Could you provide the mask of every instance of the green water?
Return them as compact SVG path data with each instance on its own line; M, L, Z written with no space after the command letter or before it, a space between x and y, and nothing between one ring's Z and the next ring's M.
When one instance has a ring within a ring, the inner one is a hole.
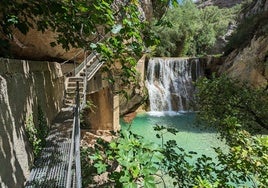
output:
M146 139L153 142L161 144L161 140L156 138L156 133L153 128L156 124L161 125L168 127L172 127L176 128L179 132L175 135L171 134L166 134L164 138L167 140L176 140L179 146L183 148L187 151L194 151L201 155L202 154L206 154L207 156L214 157L215 153L212 147L219 147L223 148L227 147L222 140L218 139L219 135L217 134L215 130L206 128L203 126L196 124L195 119L195 113L178 113L170 115L159 114L155 114L151 115L147 113L142 114L138 114L136 118L132 121L131 125L131 129L133 132L142 136ZM126 129L130 126L122 121L121 122L122 129Z
M214 129L205 127L204 125L198 125L195 120L196 114L194 113L175 113L167 115L164 113L153 113L151 116L150 113L138 114L136 118L132 121L130 129L133 132L142 136L146 139L153 142L161 144L161 139L156 138L156 131L153 129L156 124L161 125L168 127L174 127L179 131L176 135L170 134L165 134L165 141L170 140L176 140L179 146L187 151L194 151L198 153L197 157L198 156L204 154L215 159L216 154L213 149L213 147L219 147L226 151L228 147L225 142L219 139L219 135ZM248 182L244 185L237 185L234 183L231 184L235 187L251 187L252 183ZM121 126L123 130L129 128L129 124L124 123L121 119ZM166 177L163 178L167 180L168 186L166 187L173 187L169 182L170 179ZM161 184L157 187L161 188L163 187ZM195 158L192 159L195 160Z

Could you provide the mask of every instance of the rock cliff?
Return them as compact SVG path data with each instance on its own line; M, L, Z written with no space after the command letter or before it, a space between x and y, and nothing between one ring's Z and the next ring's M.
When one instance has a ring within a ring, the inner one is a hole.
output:
M268 27L268 0L256 0L246 7L241 15L241 22L243 23L238 30L234 37L235 41L232 45L236 47L226 56L226 59L220 69L220 73L227 73L230 77L239 79L239 80L248 82L251 85L255 87L262 87L267 88L268 86Z
M44 32L38 31L34 29L30 29L28 33L25 35L18 31L19 30L14 30L14 37L13 41L10 42L11 46L10 48L12 56L18 59L36 60L43 61L41 60L47 61L51 61L64 62L62 61L71 59L72 61L81 62L83 61L84 55L83 50L81 49L72 48L68 51L67 51L60 46L51 47L50 43L55 41L56 35L55 33L49 30L47 30Z
M38 60L53 61L62 62L68 60L75 61L79 63L83 61L85 55L83 49L71 48L68 52L60 46L51 47L50 42L54 42L57 34L49 30L42 32L35 29L30 29L26 35L22 34L20 31L16 30L13 31L14 35L14 39L10 42L11 44L10 53L12 57L17 59ZM140 3L140 10L142 17L147 20L151 19L153 15L153 9L152 0L141 0ZM122 3L121 1L115 0L114 3ZM1 39L1 34L0 37Z
M220 7L221 8L229 8L238 4L242 2L244 0L198 0L197 3L199 7L211 6L211 5Z

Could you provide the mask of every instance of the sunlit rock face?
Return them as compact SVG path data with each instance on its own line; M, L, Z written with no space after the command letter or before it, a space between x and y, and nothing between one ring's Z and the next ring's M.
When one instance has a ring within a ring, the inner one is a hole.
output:
M254 87L267 87L268 82L268 56L267 58L268 50L268 37L259 37L257 38L253 38L248 46L240 50L235 50L230 54L228 56L220 70L221 73L227 73L230 77L241 80L241 81L246 82L250 85Z
M196 1L199 7L211 6L212 5L217 6L221 8L229 8L236 5L237 4L241 3L244 0L198 0Z
M258 0L249 5L243 12L241 16L241 19L252 17L256 17L261 16L255 28L253 32L252 38L246 39L249 41L238 49L234 49L231 53L229 53L223 65L220 69L220 73L227 73L230 77L238 79L249 84L254 87L260 87L267 88L268 86L268 33L264 31L268 26L268 0Z
M140 1L141 3L141 7L143 11L146 18L146 20L151 20L153 16L153 8L152 1L150 0L142 0Z
M53 32L47 29L44 33L40 31L38 31L34 29L30 29L28 33L25 35L21 33L17 30L14 31L14 40L10 42L11 46L11 54L18 59L42 60L44 60L62 62L65 60L79 61L83 61L82 60L84 56L82 49L78 49L72 48L68 52L60 46L51 47L50 43L55 41L56 37L56 33Z
M267 11L268 11L268 0L255 0L254 2L249 5L243 13L242 12L243 17L248 17L252 15L257 15L255 14L261 13Z

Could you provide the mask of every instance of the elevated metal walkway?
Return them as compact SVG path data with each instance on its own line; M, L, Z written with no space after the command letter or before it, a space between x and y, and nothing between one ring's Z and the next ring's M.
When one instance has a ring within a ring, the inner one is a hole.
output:
M42 151L40 156L35 162L35 166L32 168L29 180L27 182L25 187L30 188L46 188L50 187L65 188L66 186L68 168L70 152L71 144L71 138L73 122L73 109L70 107L64 110L63 108L56 118L49 135L46 139L46 146Z
M27 188L46 188L51 187L56 188L75 187L80 188L82 183L81 175L80 152L80 119L79 117L80 111L84 106L86 102L87 81L91 79L94 75L101 67L104 63L99 61L98 54L92 52L74 71L76 76L67 78L65 84L65 92L64 107L55 119L48 137L46 139L46 146L42 151L40 157L35 161L34 166L31 171L30 177L24 186Z

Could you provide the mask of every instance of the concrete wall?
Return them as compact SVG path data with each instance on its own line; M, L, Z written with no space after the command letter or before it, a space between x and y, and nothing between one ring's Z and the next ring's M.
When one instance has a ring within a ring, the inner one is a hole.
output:
M25 122L27 117L32 113L35 123L37 119L37 109L39 105L47 118L48 123L50 123L60 110L62 103L64 87L64 79L62 76L60 65L56 63L27 61L4 59L0 58L0 63L0 167L0 187L22 187L29 174L29 167L31 166L33 159L31 150L28 143L28 139L25 134Z
M107 74L102 72L101 71L101 70L97 72L92 78L92 79L87 82L87 92L88 94L97 92L103 89L104 88L109 87L109 86L108 82L106 78L107 78Z
M116 131L120 129L119 122L119 98L118 96L114 96L110 88L109 87L105 87L97 92L92 93L87 95L87 100L91 101L95 106L90 110L85 110L85 122L87 125L87 129L94 133L99 130L112 130Z

